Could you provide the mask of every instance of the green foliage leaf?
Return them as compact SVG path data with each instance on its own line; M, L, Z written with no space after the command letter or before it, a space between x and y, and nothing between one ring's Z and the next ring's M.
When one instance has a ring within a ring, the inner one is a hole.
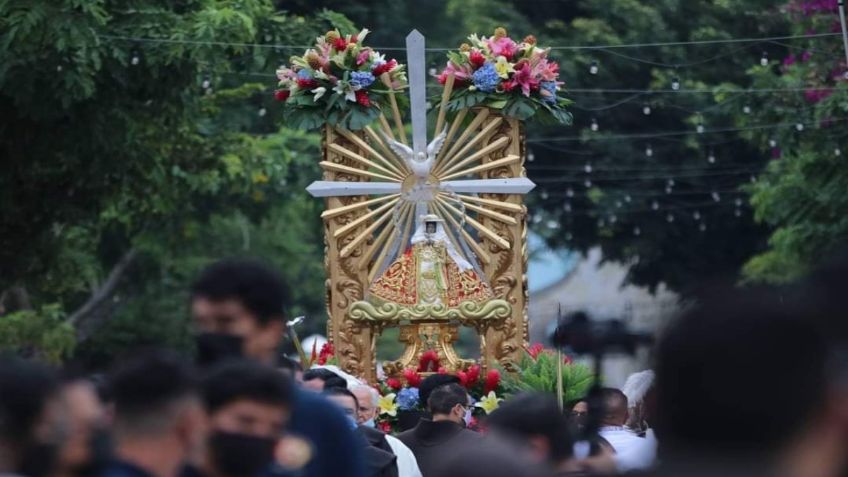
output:
M43 305L39 310L26 310L14 312L0 317L0 350L43 359L48 362L58 364L72 353L76 345L75 332L73 326L65 320L61 307L57 304Z

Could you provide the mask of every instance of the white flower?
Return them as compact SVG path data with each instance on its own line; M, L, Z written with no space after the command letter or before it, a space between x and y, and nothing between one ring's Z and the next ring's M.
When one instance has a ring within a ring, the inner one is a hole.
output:
M324 95L326 91L327 91L325 87L320 87L316 88L311 91L314 95L313 101L316 101Z
M364 28L358 33L357 38L357 42L361 45L363 41L370 31L366 28Z

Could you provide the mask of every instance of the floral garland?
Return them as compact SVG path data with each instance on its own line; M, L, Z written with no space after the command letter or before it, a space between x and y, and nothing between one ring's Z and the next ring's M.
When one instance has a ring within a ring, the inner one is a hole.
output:
M523 120L536 116L542 121L570 125L573 117L565 108L572 102L558 95L564 83L559 80L559 65L547 57L550 50L538 47L535 38L531 34L518 43L509 37L505 29L497 28L492 37L480 37L474 34L468 37L469 43L463 43L457 51L448 52L447 66L438 76L438 81L444 85L451 74L454 78L454 87L447 107L453 111L480 105L502 110L504 114Z
M275 99L283 103L284 115L289 126L302 129L312 129L327 124L353 130L362 129L378 117L381 108L388 105L389 91L403 88L407 82L404 66L363 44L369 31L364 29L354 35L341 35L338 30L333 30L318 38L314 47L307 50L303 56L291 56L290 65L281 67L277 70L278 88L275 92Z

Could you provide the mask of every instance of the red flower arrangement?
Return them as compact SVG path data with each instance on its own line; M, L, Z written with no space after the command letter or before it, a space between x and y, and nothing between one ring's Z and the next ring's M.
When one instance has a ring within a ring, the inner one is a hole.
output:
M407 383L408 387L419 387L421 383L422 378L415 370L411 369L405 369L403 372L403 376Z
M422 354L419 360L418 372L434 372L438 370L440 366L440 362L438 354L433 350L428 350Z
M391 389L396 391L402 389L403 385L399 379L395 378L388 378L386 381L386 385L391 388Z
M485 381L483 390L483 394L487 394L491 391L493 391L497 389L500 383L501 378L500 373L497 369L493 369L488 371Z
M334 357L334 347L332 343L326 342L322 347L318 355L317 363L320 365L326 365L329 360Z

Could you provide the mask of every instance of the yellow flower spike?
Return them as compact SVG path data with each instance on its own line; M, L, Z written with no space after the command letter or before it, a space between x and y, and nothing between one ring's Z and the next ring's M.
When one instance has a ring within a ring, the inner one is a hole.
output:
M497 397L495 391L490 391L488 394L475 404L475 407L478 407L484 410L487 415L489 414L498 408L502 398Z
M340 33L336 30L330 30L332 31L328 31L325 35L325 40L330 43L334 42L336 39L340 38Z
M497 27L494 32L494 36L497 40L497 38L502 38L507 36L507 33L506 29L502 27Z
M395 393L391 393L380 397L378 402L378 406L381 415L383 414L395 417L397 414L398 407L395 401L396 395Z
M460 46L460 51L465 52L467 52L471 50L471 45L470 45L467 43L462 43Z
M515 72L513 65L503 56L499 56L494 66L496 71L499 76L504 79L508 78L508 74Z

